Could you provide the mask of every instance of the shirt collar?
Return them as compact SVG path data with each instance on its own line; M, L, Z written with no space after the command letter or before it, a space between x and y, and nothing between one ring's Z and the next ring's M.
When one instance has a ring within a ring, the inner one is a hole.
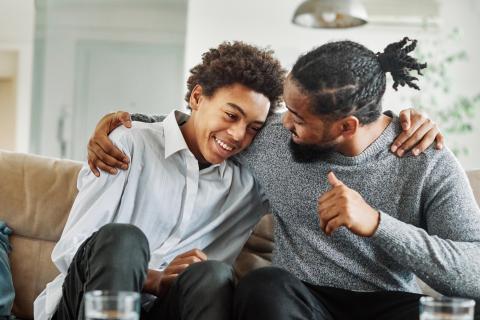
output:
M176 152L183 150L189 150L178 123L182 123L187 120L189 116L183 112L176 110L171 111L163 122L165 142L165 159L166 159Z
M165 142L165 159L178 152L182 150L187 150L191 155L191 153L180 129L179 123L183 123L189 119L189 115L182 112L178 110L174 110L170 112L163 122ZM218 167L219 173L223 178L226 167L226 161L222 161L221 163L217 164L213 164L204 170L212 169Z

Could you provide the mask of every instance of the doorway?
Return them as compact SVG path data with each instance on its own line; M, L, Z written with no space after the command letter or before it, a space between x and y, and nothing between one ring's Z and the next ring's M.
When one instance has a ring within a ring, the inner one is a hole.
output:
M16 124L17 120L16 91L16 82L18 66L17 67L18 60L17 58L18 54L13 51L0 51L0 149L12 151L16 151Z

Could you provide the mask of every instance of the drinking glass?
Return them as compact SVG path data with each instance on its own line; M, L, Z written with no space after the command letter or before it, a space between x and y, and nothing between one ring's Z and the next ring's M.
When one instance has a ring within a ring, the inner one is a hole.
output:
M85 320L139 320L140 302L140 296L137 292L121 291L116 292L110 291L104 291L99 290L95 291L90 291L85 294Z
M420 300L420 320L474 320L474 313L475 301L469 299L441 297L440 298L426 297L422 297Z

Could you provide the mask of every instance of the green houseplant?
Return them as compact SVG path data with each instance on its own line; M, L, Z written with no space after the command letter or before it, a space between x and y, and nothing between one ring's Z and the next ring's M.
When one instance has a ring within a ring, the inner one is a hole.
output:
M468 56L466 51L458 48L457 44L460 36L459 30L455 28L445 36L434 39L419 42L416 53L417 58L421 61L427 61L428 66L423 72L425 77L421 80L422 86L422 90L412 95L409 99L413 106L425 112L430 117L439 124L449 143L449 146L457 156L469 155L469 147L461 138L475 129L475 118L480 107L480 92L472 95L465 95L452 91L453 82L451 70L457 65L463 63L468 63Z

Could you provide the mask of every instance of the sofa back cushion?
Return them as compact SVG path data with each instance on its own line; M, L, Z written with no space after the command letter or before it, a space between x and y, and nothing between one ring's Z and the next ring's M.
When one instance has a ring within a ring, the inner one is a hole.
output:
M0 151L0 219L5 220L14 233L10 238L12 249L10 258L16 295L13 310L16 315L21 318L32 318L33 302L37 295L42 291L46 284L54 278L58 272L51 261L50 255L56 242L60 237L72 204L77 193L76 180L81 163L72 161L47 158L38 156Z
M477 204L480 206L480 169L476 169L478 170L473 170L467 171L467 175L469 179Z

